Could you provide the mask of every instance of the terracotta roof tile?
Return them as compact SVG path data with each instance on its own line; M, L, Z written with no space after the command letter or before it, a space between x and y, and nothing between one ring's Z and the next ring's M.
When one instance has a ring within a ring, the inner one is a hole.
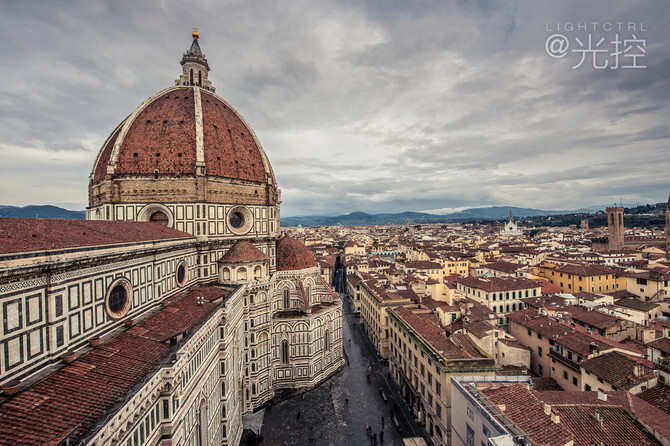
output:
M311 252L302 242L285 235L276 242L276 251L277 271L298 270L315 267L316 263Z
M42 219L0 218L0 254L58 250L74 248L111 245L186 238L193 238L192 235L163 226L157 223L143 222L109 221L78 220Z
M231 263L264 260L269 259L269 257L253 245L253 244L246 240L240 240L233 245L218 261L222 263Z
M644 365L644 361L633 359L621 353L615 351L606 353L602 355L585 360L580 363L580 367L602 379L618 390L627 390L643 381L651 378L654 376L650 369ZM638 367L639 373L635 372L636 362Z
M135 327L125 331L55 372L40 382L12 397L0 405L0 444L24 445L35 444L56 444L74 429L71 439L74 443L85 432L158 365L174 347L168 340L176 334L188 332L206 320L218 306L217 299L225 298L230 292L219 288L201 287L173 300L169 305L136 325L145 330L141 336ZM167 307L178 311L166 311ZM205 297L202 301L197 297Z
M647 390L637 395L641 399L661 410L670 416L670 386L660 383L655 387Z

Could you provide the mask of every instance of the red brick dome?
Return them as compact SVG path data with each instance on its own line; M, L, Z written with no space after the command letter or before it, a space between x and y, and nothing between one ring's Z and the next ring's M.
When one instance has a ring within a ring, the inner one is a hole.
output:
M107 174L113 177L160 176L195 176L200 168L206 177L218 177L264 183L269 180L274 184L274 176L269 162L254 133L244 119L232 106L212 92L197 86L176 86L162 91L147 100L114 130L101 149L91 174L91 183L95 184L104 180Z
M300 241L285 235L276 242L276 271L300 270L308 268L315 267L316 263L310 250Z

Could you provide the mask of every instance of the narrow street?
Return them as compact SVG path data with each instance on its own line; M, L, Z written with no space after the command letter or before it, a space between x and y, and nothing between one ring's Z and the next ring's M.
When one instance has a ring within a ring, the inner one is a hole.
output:
M351 314L350 302L344 297L343 342L349 364L323 385L305 394L280 403L265 412L262 429L263 445L371 445L371 439L366 431L366 424L371 425L371 433L377 434L377 444L402 445L402 437L423 436L424 430L414 422L411 415L402 401L395 385L391 382L387 367L377 359L376 353L361 328L358 319ZM392 412L399 423L401 432L396 428L391 419ZM342 291L340 279L336 277L336 290ZM372 376L368 384L367 379L368 373ZM379 441L383 430L383 443Z

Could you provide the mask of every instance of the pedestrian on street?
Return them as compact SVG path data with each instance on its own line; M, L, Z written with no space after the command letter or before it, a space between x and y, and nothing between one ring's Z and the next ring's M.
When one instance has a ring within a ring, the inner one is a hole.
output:
M382 430L379 435L380 444L383 444L383 439L384 431Z
M373 444L376 445L377 443L377 434L375 433L373 433Z
M348 405L348 398L345 398L345 405Z
M297 412L297 420L300 420L300 415L301 417L300 411L299 409Z
M381 419L381 425L383 429L384 427L384 417L382 414Z

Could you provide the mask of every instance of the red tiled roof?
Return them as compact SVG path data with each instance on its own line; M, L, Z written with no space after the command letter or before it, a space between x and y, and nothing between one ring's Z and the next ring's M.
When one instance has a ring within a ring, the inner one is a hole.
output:
M510 274L514 273L517 270L525 266L520 264L510 262L502 261L497 261L492 263L488 263L480 266L483 268L491 269L497 271L504 272Z
M405 263L405 268L410 269L416 269L420 270L433 269L441 270L442 268L441 264L439 263L428 261L412 261Z
M544 315L538 315L537 310L533 309L526 309L528 310L519 311L508 315L508 319L514 321L523 326L544 336L554 339L565 335L574 331L573 329L562 324Z
M195 175L196 153L196 120L194 94L192 87L176 87L157 94L139 113L132 122L121 142L117 163L116 175L139 174L152 174L156 168L162 174ZM207 176L232 178L260 182L266 182L266 170L261 152L251 130L231 107L212 93L201 89L201 96L204 143L204 158ZM104 180L112 149L119 136L121 124L113 133L101 150L93 172L93 183Z
M574 320L579 321L599 329L606 329L617 324L620 319L616 317L597 311L592 311L580 306L573 306L567 310L573 319Z
M172 349L169 340L180 333L189 332L204 321L219 305L217 301L231 293L220 288L202 287L177 298L154 314L55 372L40 382L12 397L0 405L0 444L24 445L45 444L56 444L72 431L74 432L70 439L74 442L111 408L127 396L138 383L159 364ZM200 304L198 296L205 298Z
M428 310L420 308L411 308L403 306L388 310L395 314L407 325L424 339L428 342L429 346L449 360L470 360L475 359L483 361L480 365L486 367L494 368L494 363L492 359L478 350L470 338L466 334L448 336L446 331L441 325L438 317ZM452 363L452 367L458 367L458 363Z
M269 257L253 245L253 244L246 240L240 240L233 245L219 260L219 262L226 263L245 262L270 259Z
M665 413L670 415L670 386L660 383L655 387L647 390L638 394L637 396L645 401L650 404L661 410Z
M531 390L522 384L513 384L508 386L480 388L479 392L487 397L489 402L496 406L504 405L503 413L516 427L524 433L533 444L542 445L563 445L572 440L572 435L563 423L552 423L550 416L544 413L544 405Z
M0 254L18 253L121 244L187 238L193 238L192 235L163 226L157 223L143 222L109 221L11 218L0 218Z
M586 357L593 353L592 347L596 348L600 351L604 351L611 348L609 345L587 334L579 332L573 332L560 337L555 340L556 343L577 354Z
M655 375L645 365L639 364L640 369L640 373L636 375L634 370L636 363L641 363L644 361L633 359L621 353L615 351L582 361L579 365L589 372L604 380L618 390L627 390L643 381L651 378Z
M616 271L611 268L604 266L592 264L582 264L580 265L565 265L555 268L555 271L574 275L591 277L592 276L606 275L615 274Z
M262 182L266 182L266 174L262 156L251 131L235 112L226 104L213 94L201 89L204 142L204 151L207 175L241 179Z
M276 251L277 271L298 270L315 267L316 263L311 252L302 242L285 235L276 242Z
M662 352L666 353L670 353L670 339L663 337L654 340L646 343L645 345L652 348L659 350Z

